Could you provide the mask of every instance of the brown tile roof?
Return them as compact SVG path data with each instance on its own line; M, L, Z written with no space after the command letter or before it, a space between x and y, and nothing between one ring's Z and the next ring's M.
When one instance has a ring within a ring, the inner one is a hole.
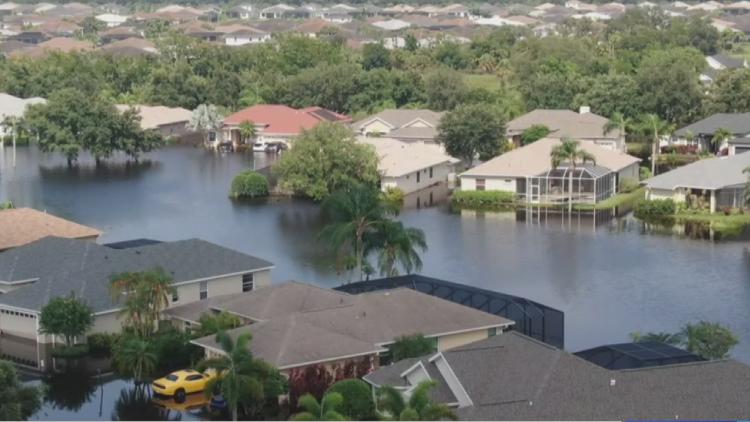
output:
M99 236L102 232L93 228L85 226L30 208L20 208L0 211L0 251L26 244L48 236L53 236L69 238L94 238Z

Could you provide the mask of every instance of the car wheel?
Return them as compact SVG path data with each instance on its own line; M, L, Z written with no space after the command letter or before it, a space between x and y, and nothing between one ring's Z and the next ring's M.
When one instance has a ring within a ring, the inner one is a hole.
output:
M186 393L184 389L181 388L177 390L176 391L174 395L174 400L178 403L182 403L185 401L186 397Z

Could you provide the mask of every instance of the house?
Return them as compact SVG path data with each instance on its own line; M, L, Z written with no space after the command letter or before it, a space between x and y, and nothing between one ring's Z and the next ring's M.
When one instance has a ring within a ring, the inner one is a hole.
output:
M125 23L129 18L128 16L121 15L110 13L106 13L95 16L96 20L105 23L108 28L116 27Z
M621 151L625 150L624 134L621 134L619 129L607 132L605 128L609 120L605 117L590 112L589 107L582 107L578 113L570 110L560 110L540 109L534 110L510 121L507 125L506 137L517 145L521 145L521 136L525 130L536 125L546 126L550 131L547 137L556 139L569 138L592 143L612 150Z
M405 142L390 138L376 138L360 136L359 141L373 146L378 157L378 169L381 176L381 189L397 188L405 194L416 192L434 185L447 182L455 170L455 165L461 161L446 154L441 146L432 144Z
M217 137L217 143L231 143L235 146L244 142L240 132L240 125L245 122L249 122L255 125L256 131L255 141L288 145L291 139L300 134L303 130L311 129L322 122L337 122L346 123L350 122L350 117L319 107L310 107L298 110L284 105L272 105L263 104L252 106L239 111L225 118L221 129Z
M224 34L221 37L226 45L231 46L239 46L249 44L254 44L268 42L271 38L271 34L265 31L244 25L232 24L234 25L217 26L215 30Z
M19 208L15 209L0 210L0 252L27 244L49 236L55 236L63 238L90 240L95 240L102 234L99 230L72 222L48 213L29 208Z
M402 20L396 19L390 19L388 20L378 21L371 23L374 26L381 29L389 31L395 31L410 27L411 23Z
M744 205L746 189L748 181L748 173L744 172L750 165L750 154L739 154L735 155L711 158L700 160L659 175L645 181L647 190L646 199L671 199L678 203L686 203L691 207L706 208L712 213L724 208L736 208Z
M545 138L512 150L472 168L460 175L461 189L470 191L495 190L515 193L522 202L552 204L570 200L569 185L571 166L565 162L556 168L552 168L550 154L554 147L562 143L559 139ZM597 203L610 197L616 193L620 182L626 179L638 181L640 159L618 151L614 151L591 142L580 142L580 148L593 155L596 162L577 163L573 179L573 201L577 203Z
M280 19L284 17L289 14L293 13L296 9L296 8L282 3L262 9L260 12L260 19Z
M110 289L112 276L125 272L143 271L160 268L172 277L175 291L170 300L170 306L176 306L224 295L234 295L270 284L270 273L273 263L198 239L167 242L143 240L104 245L85 240L56 237L45 237L30 243L0 253L0 284L5 292L0 297L0 328L3 338L11 337L32 340L38 344L53 343L56 339L38 332L38 318L43 307L53 298L70 295L72 291L93 310L95 319L90 333L109 332L117 333L121 331L120 301L113 299Z
M209 301L168 309L165 313L173 319L178 327L188 328L195 327L201 315L207 312L227 312L239 317L245 325L229 331L230 336L236 337L243 333L252 333L250 348L254 356L264 359L291 377L311 367L322 365L331 370L353 361L365 364L366 368L363 374L390 360L389 346L400 337L419 333L432 340L436 350L450 350L465 344L501 334L512 326L513 322L504 318L406 288L353 295L298 282L291 281L245 293L214 298ZM212 335L191 341L204 349L207 356L224 354Z
M66 53L90 51L93 50L93 43L89 41L76 40L76 39L64 37L56 37L40 43L33 48L14 53L12 57L20 56L32 58L41 58L47 56L51 52L57 52Z
M41 31L35 30L24 30L14 36L8 38L9 40L18 41L27 44L31 44L36 45L48 40L51 38L47 33Z
M679 143L696 143L703 149L710 149L714 133L719 129L726 129L732 134L734 138L745 138L750 137L750 113L717 113L679 129L673 134L674 142ZM719 145L713 149L720 150L724 149L726 145Z
M130 26L119 26L114 28L108 29L100 33L99 36L100 40L105 44L114 41L124 40L130 38L136 37L137 38L143 38L141 33L140 33L134 28Z
M707 68L700 76L701 83L712 83L721 71L748 67L746 59L736 59L724 54L717 54L712 56L706 56Z
M135 110L140 118L140 125L143 130L152 130L157 132L165 138L172 138L179 139L193 135L196 133L187 127L192 115L192 111L178 107L138 105L116 105L117 108L121 113L131 109Z
M158 50L153 42L143 38L137 37L131 37L120 40L111 42L98 48L97 51L118 56L134 56L153 55L158 54Z
M10 133L9 128L7 128L2 123L7 117L18 118L23 117L28 106L35 104L44 103L47 101L43 98L35 97L24 99L20 98L4 93L0 93L0 137L4 136L8 133Z
M388 109L358 121L352 124L353 131L365 136L375 136L386 135L391 138L409 142L413 141L434 142L437 135L437 128L444 113L425 109Z
M611 370L603 368L565 351L532 339L514 331L506 333L450 350L430 354L420 358L407 359L380 368L362 378L374 387L391 386L407 396L422 381L430 379L438 383L431 393L432 401L452 407L460 420L675 420L737 419L750 413L750 402L744 399L750 389L750 367L734 360L716 360L624 370Z

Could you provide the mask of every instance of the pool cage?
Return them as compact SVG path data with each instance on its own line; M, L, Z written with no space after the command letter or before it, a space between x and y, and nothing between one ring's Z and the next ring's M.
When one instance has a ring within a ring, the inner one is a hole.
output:
M585 164L574 168L563 165L536 176L528 177L517 180L517 192L519 197L529 203L550 204L557 204L571 202L581 204L594 204L606 199L615 194L616 190L617 177L615 173L606 168L592 164ZM570 192L571 180L572 178L572 196Z

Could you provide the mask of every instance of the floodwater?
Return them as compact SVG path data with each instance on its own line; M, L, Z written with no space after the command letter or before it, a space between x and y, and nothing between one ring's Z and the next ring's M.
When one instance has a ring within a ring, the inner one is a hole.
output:
M726 323L743 340L732 354L750 364L750 243L746 240L725 241L695 240L684 234L684 228L650 228L628 216L615 218L605 214L558 216L541 213L452 213L443 202L445 189L435 189L407 198L408 207L399 217L408 225L424 229L430 249L423 255L425 275L523 296L566 312L566 349L574 351L606 343L627 341L630 331L677 331L683 323L704 319ZM34 148L19 148L14 168L9 147L5 149L0 170L0 201L10 199L18 205L38 208L103 230L102 243L138 238L173 240L197 237L270 260L276 265L273 275L275 282L293 279L334 287L343 281L334 270L329 252L316 239L320 224L318 205L302 200L272 199L247 203L230 201L227 195L232 176L247 168L264 168L273 157L262 154L218 154L190 147L172 147L147 155L138 165L116 161L98 169L87 156L72 170L60 156L42 154Z

